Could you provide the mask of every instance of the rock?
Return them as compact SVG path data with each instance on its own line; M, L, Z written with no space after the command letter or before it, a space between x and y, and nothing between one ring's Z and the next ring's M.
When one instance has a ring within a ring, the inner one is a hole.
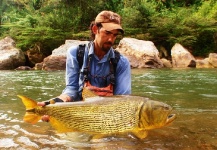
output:
M46 57L43 62L42 70L50 71L55 70L65 70L66 64L66 56L51 56L53 55Z
M171 51L172 59L172 64L171 61L164 58L160 59L159 56L159 52L157 48L155 46L153 42L149 41L139 40L132 38L123 38L120 42L116 49L122 54L126 56L129 60L132 68L160 68L165 67L169 68L174 67L178 67L182 68L189 67L200 67L199 65L203 63L207 65L205 61L207 61L208 60L200 61L196 61L194 57L191 55L189 51L185 49L182 45L178 44L174 45ZM67 51L71 46L76 46L80 44L85 44L89 42L87 41L71 40L66 40L65 44L62 45L56 49L53 50L52 55L49 56L44 59L42 63L38 63L35 65L35 69L38 70L65 70L66 57ZM214 55L210 55L210 61L213 63L215 59ZM198 64L195 63L197 62Z
M36 63L34 69L37 70L42 70L43 64L43 62L39 63Z
M19 67L14 70L32 70L32 68L28 66L19 66Z
M72 40L66 40L64 45L62 45L58 48L53 50L52 52L52 56L65 56L66 58L67 50L72 46L76 46L82 44L86 44L90 41L86 41Z
M25 57L23 52L17 48L16 47L15 41L11 38L9 37L3 38L5 39L0 40L0 70L9 70L17 68L17 67L25 65Z
M123 38L116 49L117 50L122 54L126 56L129 60L132 68L162 68L163 66L163 64L159 57L159 52L155 46L153 42L149 41L139 40L132 38Z
M217 53L210 53L208 58L209 64L210 62L212 66L216 68L217 68Z
M161 60L163 63L164 67L168 68L172 68L172 63L168 60L164 58L161 59Z
M210 64L209 59L210 58L206 58L201 60L196 60L196 68L215 68Z
M43 60L42 70L65 70L66 66L66 60L67 50L72 46L76 46L80 44L84 44L89 42L87 41L71 40L66 40L64 45L62 45L58 48L53 50L51 55L47 57ZM36 64L36 66L41 66L37 64ZM35 68L38 69L39 69L39 67Z
M171 50L172 62L173 67L178 68L196 67L196 61L192 54L180 44L176 43L172 48Z

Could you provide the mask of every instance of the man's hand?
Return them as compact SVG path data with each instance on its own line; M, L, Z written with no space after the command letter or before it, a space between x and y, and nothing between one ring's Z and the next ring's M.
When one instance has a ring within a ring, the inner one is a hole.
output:
M70 102L71 100L71 99L68 95L62 94L61 95L48 101L40 102L37 103L38 106L42 106L43 107L47 105L56 103L57 102ZM49 116L47 115L43 115L45 116L42 116L41 120L45 122L49 122Z
M61 95L56 98L58 98L64 101L65 102L69 102L73 101L69 96L65 94L61 94Z
M44 122L49 122L49 116L47 115L45 115L41 117L41 120Z
M45 106L51 104L53 104L57 102L71 102L72 101L70 97L69 96L65 94L61 94L61 95L48 101L40 102L37 103L38 106Z

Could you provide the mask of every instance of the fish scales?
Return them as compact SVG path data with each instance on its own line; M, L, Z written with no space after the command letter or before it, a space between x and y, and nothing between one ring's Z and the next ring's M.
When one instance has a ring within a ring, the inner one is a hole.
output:
M50 105L49 107L45 108L46 109L46 114L53 117L58 118L59 121L64 123L67 128L72 128L83 131L94 131L92 132L107 134L117 132L121 132L132 129L134 127L138 126L139 120L139 112L141 108L145 101L141 99L142 100L131 100L116 98L116 100L106 100L106 104L104 100L104 102L96 103L96 101L92 102L91 105L87 103L83 103L82 105L75 105L72 107L58 107ZM42 112L38 111L39 114L44 114L44 112Z
M59 132L70 132L77 131L100 135L109 135L118 134L131 133L140 139L144 139L147 135L147 130L158 128L160 128L169 124L175 120L177 114L171 114L172 108L168 105L162 102L154 101L144 97L134 96L122 96L100 97L95 96L91 98L85 98L85 101L77 102L72 102L51 104L44 107L38 106L36 101L24 96L18 95L22 100L26 108L26 113L24 117L24 121L30 123L35 124L40 120L43 115L50 115L49 123Z

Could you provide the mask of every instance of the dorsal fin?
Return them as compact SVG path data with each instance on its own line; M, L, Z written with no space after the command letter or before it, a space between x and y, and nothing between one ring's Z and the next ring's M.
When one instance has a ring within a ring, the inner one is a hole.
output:
M87 88L85 87L84 86L82 93L82 97L84 102L86 98L95 97L99 95L97 95L93 92Z

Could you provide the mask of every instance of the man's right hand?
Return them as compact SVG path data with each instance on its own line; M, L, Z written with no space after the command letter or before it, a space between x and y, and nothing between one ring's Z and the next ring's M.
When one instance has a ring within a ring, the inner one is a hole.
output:
M64 94L62 94L56 98L52 99L48 101L40 102L37 103L38 106L42 106L43 107L50 104L54 104L56 102L70 102L71 100L69 96ZM42 116L41 120L45 122L49 122L49 116L47 115L43 115L45 116Z
M45 106L46 105L45 102L37 102L37 105L40 106Z
M41 117L41 120L44 122L49 122L49 116L47 115L45 115ZM42 106L42 107L46 106L46 102L38 102L37 104L38 106Z

